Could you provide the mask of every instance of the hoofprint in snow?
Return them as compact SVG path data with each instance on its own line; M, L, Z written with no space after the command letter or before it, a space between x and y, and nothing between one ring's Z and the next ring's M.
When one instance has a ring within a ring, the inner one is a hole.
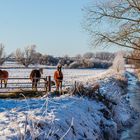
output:
M116 101L117 105L113 105L110 110L106 105L99 101L81 97L68 95L63 95L59 97L50 98L46 97L42 97L41 99L9 100L0 100L0 106L1 104L0 113L0 139L19 139L24 138L29 140L32 139L37 138L41 140L46 139L54 140L58 139L73 140L81 139L98 140L102 140L107 139L112 140L118 138L118 133L116 132L124 127L133 123L136 116L134 110L128 106L128 103L126 99L122 88L118 86L117 82L111 77L116 75L111 73L113 72L107 71L102 74L92 78L92 75L86 77L86 76L82 77L83 80L78 80L84 82L86 86L90 86L91 82L98 79L101 86L101 93L109 98L114 101ZM75 75L78 73L76 71ZM105 77L108 75L106 79Z

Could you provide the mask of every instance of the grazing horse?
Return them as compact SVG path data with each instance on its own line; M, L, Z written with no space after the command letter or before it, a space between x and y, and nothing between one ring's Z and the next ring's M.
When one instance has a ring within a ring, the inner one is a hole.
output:
M62 88L63 74L61 69L62 67L63 66L59 65L58 64L57 69L54 73L54 78L56 85L56 89L58 92L60 87L60 91L62 94Z
M2 89L2 83L4 80L4 86L6 89L7 85L8 77L9 75L7 71L5 70L0 70L0 75L1 87Z
M38 70L32 70L30 74L30 78L32 82L32 89L36 88L34 89L37 90L37 84L40 80L41 76L42 73L43 75L43 69L41 68Z

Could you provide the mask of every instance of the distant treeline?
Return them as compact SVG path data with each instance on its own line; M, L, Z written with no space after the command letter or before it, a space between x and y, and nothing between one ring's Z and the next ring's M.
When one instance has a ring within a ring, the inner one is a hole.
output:
M13 53L9 55L6 55L4 51L4 47L1 43L0 45L0 65L1 65L7 60L12 61L16 61L26 67L27 67L32 64L39 64L44 65L55 66L59 63L63 65L63 67L68 68L103 68L107 68L111 66L113 61L115 57L115 53L103 52L99 52L95 53L89 52L82 55L79 54L73 57L71 57L67 55L60 57L55 57L51 55L41 53L36 51L36 46L34 45L29 46L25 48L22 50L19 48Z
M116 54L107 52L103 52L93 53L90 52L86 53L82 55L77 55L74 57L69 57L67 56L60 58L59 63L60 63L66 68L107 68L111 66L113 61L115 57L115 55Z
M38 64L52 66L56 66L58 64L62 64L64 68L71 68L69 69L78 68L109 68L111 66L114 59L115 55L114 53L102 52L98 53L86 53L83 55L76 55L75 57L71 57L67 55L61 57L57 57L50 55L44 55L40 53L38 53L34 54L34 58L30 64ZM22 59L17 59L13 57L14 58L13 60L17 61L24 65L24 63L20 60Z

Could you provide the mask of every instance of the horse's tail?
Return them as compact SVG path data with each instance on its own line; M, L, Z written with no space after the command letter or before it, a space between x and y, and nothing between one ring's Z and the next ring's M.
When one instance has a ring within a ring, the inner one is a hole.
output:
M32 71L30 74L30 78L32 82L34 76L34 72Z

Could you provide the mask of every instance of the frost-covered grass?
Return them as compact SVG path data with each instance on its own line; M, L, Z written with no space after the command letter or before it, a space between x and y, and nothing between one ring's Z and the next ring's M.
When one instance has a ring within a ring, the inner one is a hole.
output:
M34 138L45 139L53 139L51 140L60 139L64 139L68 140L75 139L99 139L99 140L103 139L103 134L101 129L103 126L107 129L112 128L112 135L116 136L117 128L115 123L111 120L107 120L103 115L101 111L107 108L102 103L86 99L73 96L74 97L67 95L59 97L53 98L48 98L37 100L36 99L16 101L14 100L0 100L2 109L0 115L1 120L0 121L0 137L6 139L10 138L11 139L16 139L25 138L30 140Z
M131 124L134 120L134 113L133 109L129 107L125 98L122 94L122 89L117 85L116 81L109 77L100 81L101 87L101 93L111 100L116 102L118 105L113 105L111 110L102 102L97 100L93 100L86 98L75 96L67 95L63 95L59 97L43 97L39 99L11 100L0 100L1 109L0 110L0 139L10 139L14 140L19 139L25 139L30 140L36 138L43 140L47 139L52 140L60 139L69 140L73 139L74 140L81 139L102 140L107 139L112 140L117 138L118 136L117 132L125 126Z
M110 140L114 140L118 138L118 130L122 129L123 127L133 123L134 119L134 112L133 108L129 107L128 101L126 99L126 95L123 95L122 88L118 85L116 81L113 77L118 75L111 70L106 71L102 70L101 71L95 70L72 70L64 69L64 80L69 83L76 80L81 81L88 86L97 79L101 87L100 88L101 94L105 96L109 99L116 102L118 104L112 106L110 110L103 102L77 96L65 95L58 97L43 97L39 99L10 100L0 100L0 106L1 104L0 113L0 139L13 139L11 140L24 139L29 140L37 138L40 140L46 140L44 139L55 140L59 139L70 140L84 139L95 140L103 140L107 139ZM31 69L18 69L16 74L14 69L11 69L9 73L13 76L28 76ZM49 74L53 74L54 69L46 69L43 75Z

